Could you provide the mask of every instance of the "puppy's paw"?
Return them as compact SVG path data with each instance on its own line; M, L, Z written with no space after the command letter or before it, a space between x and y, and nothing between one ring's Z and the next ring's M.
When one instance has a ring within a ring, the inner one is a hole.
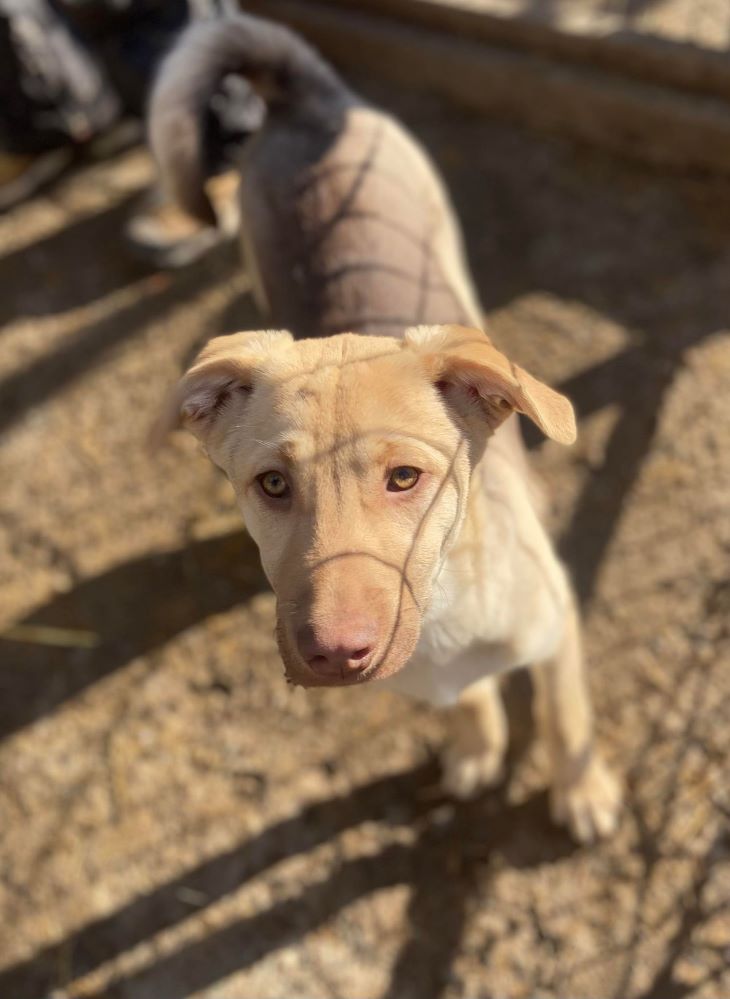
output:
M500 750L491 750L474 755L465 755L447 746L441 756L442 770L441 786L447 794L458 799L464 800L474 797L484 790L500 783L504 775L504 752Z
M552 787L550 798L552 818L555 822L566 826L574 839L581 843L589 843L611 834L617 826L622 796L622 789L619 781L598 756L594 756L579 778L570 783L558 783Z

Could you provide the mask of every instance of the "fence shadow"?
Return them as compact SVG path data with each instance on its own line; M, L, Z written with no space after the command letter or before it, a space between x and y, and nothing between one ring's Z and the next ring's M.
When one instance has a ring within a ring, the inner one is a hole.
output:
M44 715L81 690L143 654L161 646L200 621L245 602L268 587L254 543L243 530L210 539L190 542L176 551L137 558L80 583L71 590L29 613L18 625L27 630L34 625L89 631L97 642L92 648L61 648L0 637L0 738Z
M0 326L20 317L27 318L51 315L81 307L123 288L149 273L149 268L131 259L123 250L120 235L138 196L136 192L116 201L112 206L74 221L27 246L5 253L0 252L0 287L13 293L0 295ZM104 247L104 253L90 253L90 248L97 250Z
M433 759L407 772L376 779L341 796L312 804L294 817L278 822L246 842L190 870L25 961L0 972L0 994L19 999L32 999L66 983L57 981L59 954L65 953L71 982L191 915L187 898L192 894L202 900L196 907L198 912L243 888L247 882L286 858L309 851L364 822L378 821L413 826L420 830L413 846L395 842L374 855L343 861L331 874L304 887L300 893L248 918L232 922L96 992L84 991L90 997L154 995L162 999L181 999L257 962L268 954L317 928L355 901L388 886L400 884L411 886L410 933L396 961L387 997L437 999L442 994L472 898L482 889L490 871L490 858L498 852L516 867L529 867L557 861L575 849L567 837L551 825L544 793L517 805L510 805L502 788L470 803L448 803L435 788L439 770Z

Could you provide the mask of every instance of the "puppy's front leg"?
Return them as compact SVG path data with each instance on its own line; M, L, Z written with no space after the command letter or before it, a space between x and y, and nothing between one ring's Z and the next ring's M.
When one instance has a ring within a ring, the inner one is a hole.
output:
M508 736L507 721L496 677L487 677L468 687L461 695L457 704L449 710L447 717L447 739L442 755L443 776L442 785L449 794L462 799L472 797L482 789L495 785L501 780Z
M588 842L612 832L617 824L621 795L620 784L601 759L594 746L593 719L582 653L578 613L571 601L562 645L554 658L535 667L532 674L536 692L537 721L549 752L552 768L551 809L554 821L567 825L574 838L581 842Z

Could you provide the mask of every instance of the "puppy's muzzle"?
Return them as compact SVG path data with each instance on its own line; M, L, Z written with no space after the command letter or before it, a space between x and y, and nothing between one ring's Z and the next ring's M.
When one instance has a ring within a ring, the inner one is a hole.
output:
M344 557L323 559L298 591L282 593L277 618L277 639L287 678L292 684L310 687L355 685L393 674L405 664L415 648L420 628L420 614L410 586L405 584L401 573L390 575L392 569L370 556L363 556L359 563ZM379 576L387 575L385 582L368 572L376 561Z

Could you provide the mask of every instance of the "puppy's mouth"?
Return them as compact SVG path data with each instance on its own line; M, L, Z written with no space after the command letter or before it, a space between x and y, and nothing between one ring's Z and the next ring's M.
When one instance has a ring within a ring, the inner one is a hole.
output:
M375 662L356 671L345 671L344 669L327 673L316 673L309 667L290 662L282 656L285 676L288 683L298 686L309 687L339 687L360 685L378 678L380 671L380 662Z

